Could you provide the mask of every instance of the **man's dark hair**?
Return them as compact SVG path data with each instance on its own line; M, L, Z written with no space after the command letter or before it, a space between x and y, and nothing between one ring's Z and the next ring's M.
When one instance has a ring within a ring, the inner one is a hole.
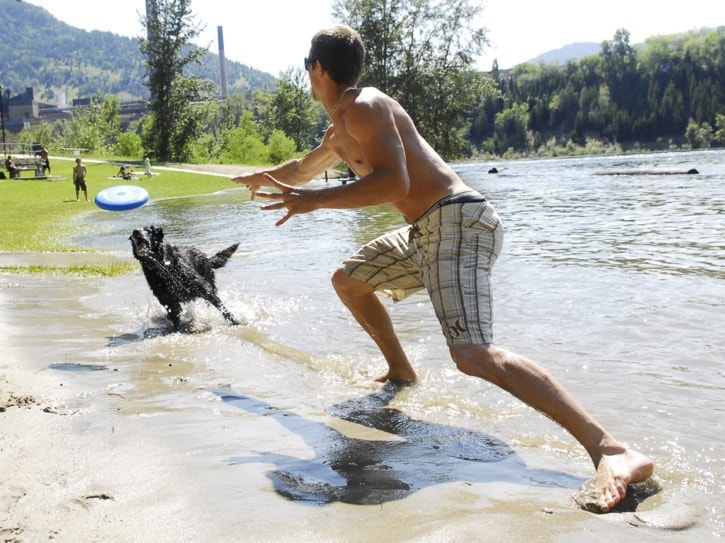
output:
M314 59L321 63L324 68L335 82L342 84L357 85L362 73L365 51L362 39L357 31L345 25L338 25L320 31L313 37L310 52L310 58Z

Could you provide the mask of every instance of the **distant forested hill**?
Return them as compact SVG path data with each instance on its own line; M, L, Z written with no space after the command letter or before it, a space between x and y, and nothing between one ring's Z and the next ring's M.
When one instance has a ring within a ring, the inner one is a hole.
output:
M0 46L0 85L14 94L22 93L27 86L36 89L36 100L53 103L56 92L64 92L68 103L75 98L99 95L118 95L122 100L148 97L148 92L144 83L145 65L136 40L107 32L81 30L60 21L43 8L14 0L0 0L0 12L2 19ZM226 72L229 94L262 88L274 89L275 79L272 75L226 59ZM220 83L220 67L218 55L209 52L201 66L194 65L189 72L212 81L218 90Z
M576 61L588 56L600 54L601 48L601 43L589 42L578 42L553 50L549 51L538 56L528 62L532 64L545 63L549 63L563 65L570 61Z

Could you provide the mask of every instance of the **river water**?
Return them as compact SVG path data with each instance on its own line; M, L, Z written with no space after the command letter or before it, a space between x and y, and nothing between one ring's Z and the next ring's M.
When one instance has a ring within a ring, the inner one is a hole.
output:
M723 534L725 342L725 151L704 151L454 165L465 181L491 199L506 224L505 246L493 272L494 332L497 344L535 359L548 369L618 438L656 459L656 476L663 489L652 509L686 510L688 529L678 532L624 523L609 523L573 507L568 498L592 472L584 451L554 424L494 387L456 372L424 293L389 307L397 330L421 379L420 385L394 393L370 381L385 369L379 353L337 299L328 279L340 261L372 237L403 222L390 208L356 210L320 210L274 228L279 212L262 212L242 188L203 197L154 201L153 183L163 183L164 173L148 183L153 201L129 213L94 213L77 244L109 252L112 257L130 257L130 230L151 224L163 227L171 244L192 244L210 254L239 241L238 253L216 274L222 300L247 325L230 328L215 310L199 302L190 308L198 334L155 334L165 323L141 273L86 286L79 300L65 301L45 318L51 335L34 362L50 371L89 368L107 371L68 371L78 387L123 393L122 409L131 416L154 416L160 435L177 440L203 476L210 518L220 533L237 533L229 541L465 541L482 529L490 535L476 540L604 541L613 534L632 540L679 541L719 539ZM697 168L698 175L613 175L622 170L687 170ZM299 527L292 538L284 526ZM340 182L318 180L313 187Z

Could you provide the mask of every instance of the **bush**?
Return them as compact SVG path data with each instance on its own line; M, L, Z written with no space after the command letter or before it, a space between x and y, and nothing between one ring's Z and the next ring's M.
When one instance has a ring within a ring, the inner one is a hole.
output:
M710 148L714 136L714 132L711 126L706 122L699 126L695 121L691 120L688 124L685 135L687 141L692 149L705 149Z
M126 157L138 157L143 156L143 150L142 139L138 134L127 132L118 135L114 147L115 154Z
M292 158L296 154L297 146L293 139L286 136L285 133L279 130L274 130L270 136L267 146L267 148L269 159L273 164L284 162Z

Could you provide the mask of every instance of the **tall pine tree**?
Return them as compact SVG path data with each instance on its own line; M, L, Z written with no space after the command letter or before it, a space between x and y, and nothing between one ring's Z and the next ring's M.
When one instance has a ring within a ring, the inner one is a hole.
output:
M146 57L148 84L151 97L149 107L150 113L145 132L145 145L154 152L158 160L164 161L171 160L182 161L188 158L190 151L189 145L199 133L204 113L195 105L211 97L212 84L184 73L184 68L194 62L198 63L209 50L192 45L192 41L201 31L191 10L191 0L146 0L146 15L143 20L147 33L146 38L140 38L140 50Z

